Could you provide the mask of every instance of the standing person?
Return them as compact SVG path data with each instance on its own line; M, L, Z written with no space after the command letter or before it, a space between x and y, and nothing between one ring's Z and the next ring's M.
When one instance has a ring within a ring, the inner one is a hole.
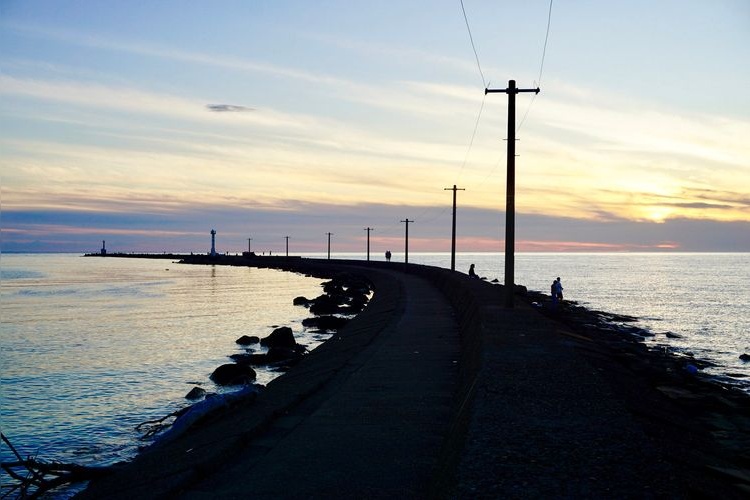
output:
M552 310L556 310L557 308L558 298L557 287L558 283L557 280L554 280L551 285L550 288L550 294L552 302Z
M391 260L391 254L390 250L387 250L385 253L385 257L387 262L390 262Z
M561 279L562 278L558 277L556 279L558 300L561 301L563 300L563 288L561 283Z

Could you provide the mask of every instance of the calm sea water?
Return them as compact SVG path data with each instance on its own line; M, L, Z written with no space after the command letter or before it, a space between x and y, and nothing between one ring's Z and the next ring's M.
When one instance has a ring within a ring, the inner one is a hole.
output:
M5 255L0 256L0 370L0 428L27 454L39 453L42 458L93 464L109 463L132 457L141 443L134 427L145 420L160 417L187 405L184 395L195 385L218 392L207 376L231 354L241 351L234 341L242 334L264 336L276 325L291 325L300 343L313 347L326 339L305 331L300 324L308 311L292 305L293 297L319 295L321 280L278 271L221 266L186 266L164 260L83 258L77 255ZM706 372L730 380L750 392L750 364L739 361L739 355L750 351L750 254L520 254L516 256L516 282L546 293L556 276L561 276L566 298L596 309L640 317L640 325L657 334L648 342L691 353L718 364ZM503 254L458 254L457 269L465 273L472 262L481 276L503 281ZM442 254L410 254L410 262L450 267L450 255ZM260 372L258 382L267 383L276 373ZM362 254L337 254L333 257L362 259ZM1 446L0 459L11 459L5 446ZM665 332L677 333L683 338L667 339ZM394 252L393 261L403 261L403 256Z
M211 392L222 391L207 378L216 367L230 361L226 356L242 351L234 341L243 334L267 336L274 325L291 326L301 343L313 348L327 337L306 332L300 322L309 314L305 308L291 305L294 297L301 295L312 297L322 294L321 280L279 271L225 266L196 266L175 264L168 260L84 258L78 255L25 255L3 254L0 258L0 428L24 454L39 454L40 458L88 464L106 464L132 457L142 443L134 427L145 420L161 417L188 404L184 396L196 384ZM266 383L279 374L258 370L258 383ZM0 454L2 461L10 460L9 450L2 444Z

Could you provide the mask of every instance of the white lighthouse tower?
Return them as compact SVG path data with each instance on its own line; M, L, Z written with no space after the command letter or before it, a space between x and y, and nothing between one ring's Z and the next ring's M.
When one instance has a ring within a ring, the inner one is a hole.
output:
M218 255L217 254L215 248L215 238L216 232L213 228L210 233L211 235L211 247L210 256L214 257Z

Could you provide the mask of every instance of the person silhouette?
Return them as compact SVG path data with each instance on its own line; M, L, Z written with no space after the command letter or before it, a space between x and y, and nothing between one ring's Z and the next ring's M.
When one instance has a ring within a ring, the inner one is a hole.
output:
M390 262L391 260L391 254L390 250L387 250L385 253L385 257L387 262Z
M478 278L478 276L475 271L475 264L472 263L469 268L468 275L472 278Z

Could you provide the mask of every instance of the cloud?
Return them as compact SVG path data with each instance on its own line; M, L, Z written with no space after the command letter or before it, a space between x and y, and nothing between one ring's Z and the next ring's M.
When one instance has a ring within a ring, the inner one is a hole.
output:
M254 111L254 108L250 108L245 106L225 104L207 104L206 107L209 111L214 112L243 112Z
M375 228L371 235L372 251L397 250L404 247L404 225L398 221L408 218L417 222L410 224L410 247L415 251L450 251L451 211L444 206L420 207L404 205L369 204L334 205L290 200L283 206L193 204L174 207L172 211L139 210L135 206L127 213L117 211L96 213L71 210L4 210L2 251L60 251L57 241L68 241L68 251L95 251L103 238L113 251L205 251L210 243L209 229L217 229L217 243L223 251L237 252L246 248L248 238L253 237L253 248L278 252L284 249L284 236L289 235L294 252L325 251L327 231L334 233L333 243L336 251L361 251L364 247L365 227ZM590 252L595 251L750 251L750 223L679 219L661 223L620 220L595 221L522 213L517 216L516 238L518 251ZM457 219L458 251L503 251L504 215L501 211L476 208L459 207Z

